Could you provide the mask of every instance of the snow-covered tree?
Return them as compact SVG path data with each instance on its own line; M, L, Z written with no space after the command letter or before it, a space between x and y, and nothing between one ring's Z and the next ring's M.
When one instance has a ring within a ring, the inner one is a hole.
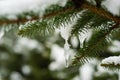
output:
M0 3L0 33L1 45L5 44L5 49L9 51L7 52L14 53L35 53L39 52L43 53L42 55L45 56L44 53L45 53L58 54L57 59L56 57L51 55L51 57L61 64L57 66L64 65L64 62L62 63L61 59L59 58L60 54L64 53L64 58L65 64L67 68L68 69L72 71L74 68L78 70L79 66L80 68L80 72L81 80L90 80L94 79L94 80L98 79L94 77L94 78L90 77L89 79L85 78L81 78L87 73L83 70L88 70L86 71L91 72L87 75L94 76L100 76L93 73L98 72L100 71L98 70L96 71L92 68L94 68L98 65L107 69L111 71L118 71L119 73L120 65L120 40L120 36L119 38L120 32L120 1L118 0L27 0L29 1L21 0L1 0ZM50 70L54 70L53 67L55 68L57 67L53 65L54 63L49 65ZM37 74L33 74L37 76L35 80L41 79L43 78L39 78ZM49 60L46 60L48 64L47 63L47 67L50 62ZM29 58L30 57L25 57L29 54L24 54L25 58ZM22 69L27 68L29 67L25 65ZM18 38L18 36L23 37L28 37L26 38L22 38ZM57 49L62 51L57 53ZM9 41L9 37L13 39ZM27 38L31 39L34 39L31 41L29 40ZM27 41L24 43L20 42L22 41ZM1 48L1 52L5 52L3 51L5 50L2 51L2 45ZM7 45L10 49L6 49ZM33 65L36 66L34 63L34 58L33 61ZM116 77L112 79L112 80L116 80ZM42 47L39 45L37 45L41 43ZM70 78L69 78L65 80L71 80ZM77 77L74 79L73 80L77 80ZM35 38L38 41L34 41ZM27 72L22 71L26 74ZM4 39L2 40L3 35ZM50 58L50 54L49 55L47 54ZM10 80L8 79L3 79L6 80ZM9 64L5 64L3 65L7 65ZM37 71L37 69L33 71ZM11 79L13 79L12 77L11 75ZM54 80L56 79L50 78ZM3 66L1 69L4 68ZM37 57L37 55L34 56ZM48 80L47 77L46 80ZM27 49L26 47L27 44ZM90 64L85 64L88 63ZM61 69L63 68L62 66ZM28 71L29 73L29 68Z

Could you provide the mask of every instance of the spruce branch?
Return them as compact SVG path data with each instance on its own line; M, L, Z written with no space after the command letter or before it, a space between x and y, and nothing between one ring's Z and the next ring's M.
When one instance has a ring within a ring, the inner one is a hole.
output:
M75 34L79 34L80 32L84 32L88 29L90 28L94 28L98 29L107 28L102 25L106 25L108 22L112 24L115 23L110 20L106 18L104 18L100 16L99 16L96 14L87 10L85 10L87 11L81 14L77 14L81 17L78 18L76 23L73 28L72 33Z
M76 65L76 63L78 63L81 59L82 61L82 59L84 56L84 54L80 55L79 57L77 56L75 56L75 58L72 63L72 65ZM76 60L75 61L75 59L76 59Z
M111 64L100 64L101 67L103 67L108 70L113 71L119 71L120 69L120 64L117 64L117 65L113 63Z
M115 67L119 66L120 68L120 64L115 65L114 63L110 64L100 64L101 66L106 67L117 66Z
M100 65L105 68L111 70L119 70L120 68L120 62L119 64L120 59L119 61L120 57L118 56L114 56L110 57L103 59Z
M24 23L28 21L39 20L39 19L43 19L56 16L57 15L62 14L68 12L75 9L73 8L75 7L71 7L67 8L60 10L56 12L46 14L41 17L33 17L30 19L28 19L24 18L26 19L22 19L18 20L20 19L16 20L12 20L0 21L0 25L7 24L11 24L15 23L19 24Z
M5 24L9 24L18 23L16 24L24 23L28 21L37 20L43 18L44 19L45 18L52 17L58 15L62 13L64 13L68 11L76 9L73 5L72 7L69 7L59 11L47 14L46 14L42 17L32 17L32 19L22 19L18 20L20 19L16 20L10 20L2 21L1 19L0 24L1 25ZM78 8L87 9L99 15L100 16L105 17L103 18L107 18L113 21L115 21L115 22L120 24L120 17L113 16L113 15L102 9L96 7L87 3L84 3Z
M56 16L55 16L48 18L38 20L32 21L30 21L23 25L21 25L19 30L18 35L23 36L29 36L30 37L34 35L38 34L42 36L43 35L49 35L54 32L55 29L61 26L64 26L68 23L73 21L73 20L77 15L75 14L79 13L77 11L73 11L69 10L69 13L67 10L66 14L62 14L62 13Z
M75 56L74 61L73 59L72 65L78 64L82 59L84 56L86 60L87 58L85 57L94 57L92 56L96 57L95 56L100 54L98 54L100 50L101 51L104 47L102 47L106 45L105 40L106 38L114 29L119 28L119 24L117 22L116 24L109 28L110 29L100 30L100 32L98 32L96 36L92 38L92 40L88 42L89 43L91 43L85 46L77 52L80 53L76 55L78 56ZM82 45L85 45L87 43L84 44Z
M113 16L113 15L109 13L104 10L93 6L88 4L83 4L81 7L81 8L90 10L91 11L99 15L100 16L105 17L103 18L107 18L111 20L115 21L115 22L120 24L120 17Z

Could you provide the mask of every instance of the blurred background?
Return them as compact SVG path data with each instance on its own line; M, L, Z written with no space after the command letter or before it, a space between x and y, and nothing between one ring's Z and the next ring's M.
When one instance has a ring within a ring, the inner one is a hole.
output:
M99 64L101 59L99 58L93 58L87 64L76 66L68 68L65 67L64 48L63 50L64 41L59 34L60 33L56 31L54 35L45 37L40 36L36 36L33 38L20 37L16 34L17 32L17 30L10 28L12 29L6 32L1 31L0 34L0 80L118 80L118 73L114 72L111 72L100 67ZM70 54L75 54L74 47L80 46L78 44L79 42L77 38L78 37L72 37L70 41L71 44L73 44L73 49L71 49ZM119 47L114 46L111 46L111 50L112 48L114 52ZM107 55L102 55L101 58L112 55L113 54L109 54ZM117 41L113 43L116 44L120 44L120 42Z

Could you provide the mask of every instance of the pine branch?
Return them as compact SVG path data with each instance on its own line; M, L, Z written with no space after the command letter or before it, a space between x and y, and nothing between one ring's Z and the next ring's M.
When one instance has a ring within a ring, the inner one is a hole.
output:
M110 64L101 64L101 66L106 67L115 66L119 66L120 68L120 64L115 65L114 63Z
M63 13L67 12L67 11L76 9L74 6L72 7L66 8L63 10L62 10L55 12L47 14L46 14L42 17L38 18L40 17L34 17L31 19L26 19L14 20L0 21L0 25L6 24L10 24L17 23L17 24L24 23L28 21L37 20L42 18L46 18L55 16L60 14ZM118 17L116 17L102 9L98 8L87 3L85 3L81 5L80 8L85 9L87 9L99 15L100 16L105 17L103 18L107 18L111 20L115 21L115 22L120 24L120 18Z
M119 61L120 57L118 56L114 56L110 57L103 59L100 65L105 68L109 70L119 70L120 69L120 65Z
M105 39L114 29L119 28L119 24L118 23L114 25L113 26L106 30L107 29L103 30L100 30L100 32L97 32L99 33L95 36L96 37L91 39L93 40L88 42L91 43L86 46L88 47L85 46L77 52L80 54L77 54L77 57L76 55L72 63L74 65L79 63L80 61L81 63L82 58L85 57L84 59L86 59L86 57L93 56L91 57L98 55L99 51L102 50L103 48L104 45L105 47L104 41ZM84 45L86 45L85 43ZM101 48L102 45L102 49ZM93 54L90 54L91 53Z
M112 63L113 64L100 64L101 67L103 67L108 70L113 71L119 71L120 69L120 64L116 64Z
M90 10L91 11L105 18L107 18L111 20L115 21L115 22L120 24L120 17L116 17L102 9L98 8L88 4L83 4L81 7L81 8Z
M28 21L39 20L39 19L43 19L56 16L57 15L65 13L69 11L74 10L74 7L68 7L70 8L66 8L62 10L55 12L43 15L42 17L33 17L30 19L22 19L18 20L20 19L16 20L12 20L0 21L0 25L7 24L11 24L15 23L19 24L24 23Z
M19 30L18 34L22 36L26 36L29 37L27 36L32 37L34 35L38 34L42 36L43 35L49 35L53 33L55 29L61 26L64 26L68 23L73 21L73 20L77 15L78 11L73 11L69 10L69 13L67 10L66 14L62 14L61 12L61 14L56 16L43 19L32 21L30 21L25 24L20 26L20 30Z
M73 34L77 34L81 32L85 32L86 30L90 28L94 28L98 29L107 28L102 26L105 25L109 22L111 24L115 23L110 20L106 18L104 18L100 16L99 16L96 14L87 10L85 10L87 11L81 14L77 14L80 16L77 21L73 28L72 32Z

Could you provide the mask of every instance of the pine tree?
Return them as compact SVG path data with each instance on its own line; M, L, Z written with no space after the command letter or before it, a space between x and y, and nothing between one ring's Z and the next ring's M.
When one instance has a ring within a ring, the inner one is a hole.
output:
M1 16L0 19L1 30L5 30L7 35L7 30L14 31L19 35L17 36L32 38L40 37L44 39L47 39L47 37L52 37L57 29L61 30L60 31L60 36L65 40L59 39L58 40L58 44L62 46L65 50L66 62L68 66L68 70L70 68L81 66L85 64L86 63L88 63L95 58L100 60L101 61L100 65L103 67L107 68L109 70L115 70L115 71L120 69L120 61L119 52L113 52L109 49L113 44L113 42L118 41L120 40L119 36L120 32L120 20L119 13L115 14L109 11L106 6L102 3L106 1L107 0L69 0L66 2L63 0L63 3L62 1L58 2L59 4L60 5L54 4L49 6L49 9L47 6L47 8L42 16L39 16L39 13L31 12L25 12L21 14L17 15L16 14L17 19L9 19L5 16ZM75 53L75 56L73 57L71 62L69 64L69 57L70 55L68 50L73 49ZM89 34L89 30L91 35L90 38L86 37L83 41L79 40L81 39L83 34ZM70 40L74 39L72 38L77 38L78 45L74 46ZM64 5L62 4L67 3ZM29 16L30 18L27 17ZM64 45L62 44L65 43Z

